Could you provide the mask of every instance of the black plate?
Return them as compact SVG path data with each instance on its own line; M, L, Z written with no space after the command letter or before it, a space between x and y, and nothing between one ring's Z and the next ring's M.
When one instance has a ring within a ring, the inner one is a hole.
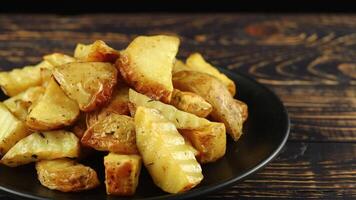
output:
M244 128L244 134L237 143L233 142L228 136L228 143L226 155L215 163L203 165L203 170L204 178L201 184L192 190L182 194L172 195L163 192L154 185L146 171L143 170L138 188L135 195L131 199L184 199L206 194L231 185L245 178L263 167L275 157L280 151L284 145L289 135L289 120L286 109L276 95L269 90L252 79L241 75L222 70L226 74L235 81L238 89L238 98L248 104L249 110L249 116ZM63 193L50 190L40 185L36 177L36 172L33 165L28 165L17 168L10 168L0 165L0 189L10 193L18 197L24 197L36 199L54 199L59 200L82 199L121 199L118 197L106 196L103 178L102 156L98 156L85 163L96 169L99 174L102 183L100 187L91 191L76 193Z

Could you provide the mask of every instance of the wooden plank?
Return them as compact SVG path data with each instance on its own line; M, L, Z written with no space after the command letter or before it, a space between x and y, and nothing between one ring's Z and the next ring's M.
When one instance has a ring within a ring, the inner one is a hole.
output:
M304 199L308 198L329 199L344 199L356 197L356 144L348 143L311 143L289 142L277 159L271 163L264 169L255 175L241 183L235 185L223 191L208 196L208 199L225 199L248 198L252 199L257 198L300 198Z

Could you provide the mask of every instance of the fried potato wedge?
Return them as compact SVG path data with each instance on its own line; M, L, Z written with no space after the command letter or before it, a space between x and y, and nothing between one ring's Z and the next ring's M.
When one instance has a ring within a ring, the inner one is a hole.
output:
M136 90L156 100L160 100L169 104L173 90L172 79L172 70L179 44L179 39L176 37L160 35L158 36L140 36L134 39L124 51L122 51L120 56L116 63L116 65L125 81Z
M116 153L127 154L134 154L138 153L136 145L136 137L134 120L131 117L114 113L109 113L109 115L93 124L85 133L81 140L82 143L95 149L101 151L108 151Z
M133 195L135 192L139 181L139 177L141 169L142 162L140 156L136 155L122 155L113 153L109 153L108 155L104 157L105 175L106 193L110 195L127 196Z
M222 123L220 126L211 126L204 129L198 130L188 130L180 129L179 131L183 136L189 140L194 148L199 152L197 158L200 163L206 163L213 162L225 155L226 149L226 138L225 127Z
M3 102L6 107L10 110L13 115L22 121L25 121L28 114L28 110L33 103L34 103L44 94L45 88L40 86L34 86L36 87L31 87L24 91L8 99Z
M170 104L174 106L180 110L196 115L196 116L205 118L206 117L210 114L212 110L212 106L206 101L203 98L196 94L189 92L183 92L179 90L175 89L173 91L172 98Z
M44 56L43 59L48 62L55 67L56 67L69 63L77 61L78 60L74 58L65 54L59 53L53 53Z
M76 120L79 115L79 108L76 102L68 98L61 89L58 85L54 79L52 79L46 88L45 92L41 98L37 102L31 106L29 113L26 119L26 123L29 128L36 130L51 130L59 128L70 125Z
M115 88L112 95L110 102L101 109L91 112L87 113L86 115L86 119L87 125L88 127L92 126L95 122L104 118L111 113L114 113L122 115L129 115L130 113L128 105L129 103L129 99L128 95L129 89L127 86L120 86L119 88Z
M173 67L172 72L173 74L178 72L181 71L186 71L188 70L189 72L190 68L189 67L185 65L185 64L182 60L176 59L176 60Z
M14 167L41 160L48 160L67 157L70 158L74 158L78 157L79 151L79 140L73 133L61 130L60 131L38 132L33 133L22 139L13 146L5 155L1 160L1 163L11 167Z
M211 122L207 119L196 116L196 115L179 110L171 105L165 104L159 101L156 101L150 98L131 89L129 91L129 100L131 104L130 111L134 117L135 108L141 106L149 108L153 108L159 110L164 117L170 121L175 124L178 129L184 129L195 130L200 129L213 124L220 124L215 122Z
M91 168L80 164L73 160L66 158L62 158L60 159L50 160L46 160L40 161L36 163L36 167L38 179L42 185L52 190L58 190L64 192L75 192L79 191L88 190L96 187L100 184L96 172Z
M49 63L50 62L44 61L34 66L27 66L20 69L14 69L10 71L6 72L0 72L0 84L1 88L5 94L11 97L16 95L24 91L30 87L36 86L40 86L42 83L41 73L41 69L49 69L54 67Z
M239 105L242 110L242 117L244 122L247 120L248 116L248 108L247 104L239 100L235 99L234 98L235 103L237 103Z
M109 63L95 62L76 62L72 63L69 63L55 68L53 72L54 77L68 97L74 100L79 104L80 110L87 112L98 108L106 104L110 100L112 93L113 89L117 82L117 71L115 67Z
M119 51L116 50L108 46L105 42L101 40L98 40L93 43L89 45L80 44L80 43L76 46L74 54L74 57L82 61L89 62L108 62L115 63L116 60L119 56Z
M16 118L6 107L4 104L0 103L0 125L1 123L0 130L0 157L1 157L20 140L25 137L30 133L27 129L26 125L21 121Z
M201 54L197 53L193 53L187 58L186 62L186 66L188 66L191 70L209 74L215 77L221 81L228 89L232 96L234 96L236 92L236 88L235 83L224 74L218 71L217 68L206 62Z
M185 144L184 138L179 133L173 123L167 120L164 116L160 114L158 110L142 107L138 107L136 111L135 117L136 133L137 131L136 139L137 145L145 166L150 174L155 184L163 190L169 193L179 193L189 190L199 184L203 178L201 166L197 161L191 148Z
M194 71L183 71L176 73L173 77L174 87L183 91L187 91L195 93L201 96L213 106L213 110L211 116L216 120L224 123L228 132L236 142L239 139L242 133L243 120L242 113L242 108L236 103L227 89L219 80L212 76L208 74Z

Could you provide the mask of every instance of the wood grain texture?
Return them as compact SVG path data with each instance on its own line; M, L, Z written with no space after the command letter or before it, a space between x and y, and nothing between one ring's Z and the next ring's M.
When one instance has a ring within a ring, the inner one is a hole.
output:
M72 54L76 43L90 43L97 39L102 39L115 48L122 49L137 35L148 34L163 34L179 35L182 43L180 49L179 57L183 58L193 52L198 51L214 64L236 72L246 74L273 90L281 99L288 110L292 122L291 133L288 144L280 156L259 173L251 178L224 191L208 196L209 199L235 198L291 198L295 197L304 198L335 199L356 198L356 53L356 15L277 15L193 14L170 15L162 14L138 14L112 15L97 14L93 15L58 16L54 15L0 15L0 68L4 70L18 66L38 63L43 55L53 52L61 52Z

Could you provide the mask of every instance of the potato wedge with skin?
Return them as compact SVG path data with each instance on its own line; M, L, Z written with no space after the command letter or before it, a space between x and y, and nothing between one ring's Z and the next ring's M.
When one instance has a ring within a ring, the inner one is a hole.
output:
M185 144L184 138L179 133L173 123L167 120L164 116L160 114L158 110L142 107L138 107L136 111L135 117L136 133L137 131L136 139L137 145L145 166L150 174L155 184L163 190L169 193L179 193L189 190L199 184L203 178L201 166L197 161L191 148Z
M3 102L13 115L22 121L26 121L25 120L28 114L28 110L32 104L33 104L44 94L45 88L40 86L34 86L36 87L31 87L27 89L27 90L16 95L8 99Z
M174 123L177 128L180 129L199 130L203 128L211 125L220 127L221 123L211 122L207 119L196 116L196 115L179 110L171 105L165 104L159 101L156 101L131 89L129 91L129 100L131 104L130 109L132 116L138 106L141 106L149 108L153 108L159 110L162 115L167 119L173 123Z
M191 113L199 117L203 117L204 118L208 116L212 110L212 106L200 96L194 93L188 92L183 92L179 90L175 89L173 91L172 98L170 104L174 106L180 110L190 113Z
M80 43L76 46L74 54L74 57L82 61L89 62L106 62L115 63L116 59L120 56L119 51L116 50L108 46L105 42L101 40L98 40L93 43L89 45L80 44Z
M1 157L20 140L25 137L30 133L27 129L25 123L19 120L8 110L4 104L0 103L0 125L1 123L0 130L0 157Z
M136 154L138 153L136 145L136 137L134 120L131 117L114 113L110 113L110 114L101 120L98 121L89 128L87 130L81 140L82 144L89 146L97 150L102 151L108 151L116 153L127 154Z
M236 103L227 89L219 80L212 76L208 74L194 71L182 71L174 74L173 78L174 86L179 89L183 91L187 91L195 93L201 96L213 106L213 110L211 116L216 120L224 123L228 132L236 142L238 140L242 133L243 120L242 115L242 108Z
M33 133L22 139L13 146L5 155L1 160L1 163L11 167L14 167L32 162L43 160L48 160L67 157L70 158L74 158L78 157L79 151L79 140L73 133L61 130L60 131L38 132Z
M127 196L133 195L135 193L138 183L142 164L141 157L137 155L122 155L113 153L109 153L108 155L104 157L105 175L106 193L110 195Z
M88 190L96 187L100 184L96 172L91 168L80 164L73 160L66 158L61 158L63 159L47 160L40 161L36 163L36 167L38 179L42 185L52 190L58 190L64 192L75 192L79 191Z
M14 69L10 71L6 72L0 72L0 84L1 88L5 94L11 97L16 95L22 92L31 87L36 86L40 86L42 83L41 73L41 69L49 69L54 67L49 63L46 61L44 61L34 66L27 66L22 68Z
M68 97L74 100L79 104L80 110L86 112L91 111L100 107L106 104L110 100L112 93L113 89L117 82L117 71L115 67L109 63L95 62L75 62L73 63L69 63L55 68L53 72L54 77Z
M42 58L45 60L55 67L56 67L69 63L77 61L78 60L74 58L65 54L59 53L54 53L46 55Z
M179 39L176 37L159 35L157 36L140 36L134 39L125 50L120 53L120 56L116 63L116 66L127 83L136 90L156 100L160 100L169 104L173 90L172 79L172 70L179 44Z
M113 92L112 97L110 100L110 102L99 110L94 111L86 114L86 119L87 125L88 127L92 126L95 122L104 118L111 113L114 113L122 115L129 115L130 113L128 105L129 101L128 95L129 89L127 86L121 85L120 84L119 88L115 88Z
M242 101L235 99L234 98L235 103L237 103L240 107L242 110L242 115L243 121L244 123L247 119L248 117L248 108L247 104Z
M205 61L201 54L197 53L193 53L187 58L186 62L186 66L188 66L191 70L209 74L215 77L221 81L228 89L232 96L234 96L236 92L236 88L235 83L224 74L218 71L217 68Z
M226 139L225 128L222 124L221 126L214 126L199 130L188 130L180 129L179 131L183 136L189 140L194 148L199 152L197 158L200 163L206 163L213 162L225 155L226 149ZM217 128L219 130L213 130Z
M172 72L173 74L178 72L181 71L186 71L191 69L187 66L185 64L182 60L176 59L176 60L173 67Z
M51 130L59 128L70 125L76 120L79 115L79 108L76 102L68 98L57 84L53 78L49 83L47 87L43 96L31 107L28 115L26 119L26 123L29 128L36 130Z

